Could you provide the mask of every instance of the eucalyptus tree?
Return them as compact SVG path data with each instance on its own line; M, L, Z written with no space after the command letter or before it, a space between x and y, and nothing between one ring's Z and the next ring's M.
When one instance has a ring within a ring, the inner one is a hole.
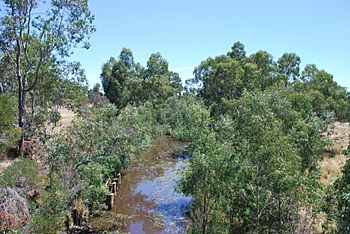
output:
M41 74L43 66L52 56L62 60L70 55L72 48L82 43L83 47L87 48L90 46L86 40L94 30L93 22L94 18L89 9L88 4L88 0L52 0L48 2L35 0L2 0L3 14L0 20L0 32L1 30L0 42L2 53L10 56L11 65L15 68L15 74L13 81L17 80L18 102L18 124L20 128L24 128L24 118L26 110L26 93L33 89L36 85ZM21 149L21 142L18 147Z
M181 80L178 74L169 70L169 64L167 60L161 56L159 52L157 53L152 53L147 63L147 67L145 68L144 77L144 87L146 92L145 95L147 99L155 100L165 100L169 97L180 93L182 90Z
M118 58L118 59L111 57L102 67L101 80L106 97L120 109L124 108L128 104L133 104L138 105L148 100L165 101L168 97L179 94L181 93L182 89L181 79L178 73L170 71L168 62L158 53L153 53L148 60L146 68L135 62L131 50L124 48Z
M239 99L245 90L252 91L257 91L264 90L275 83L276 79L276 73L275 64L271 55L264 51L259 51L247 58L243 43L235 42L231 49L226 55L220 55L213 58L209 58L201 63L194 71L195 77L193 81L198 85L201 84L201 87L199 91L200 96L203 97L207 105L213 106L213 112L219 115L225 112L223 105L224 100Z
M120 54L118 59L110 58L108 62L104 64L102 68L102 72L100 76L104 91L106 97L120 109L131 103L138 102L142 80L142 68L139 64L134 62L134 58L132 53L130 49L123 48Z
M243 93L241 98L232 101L227 115L223 115L211 124L212 129L206 132L199 128L200 135L193 140L189 150L191 160L180 183L180 187L183 192L194 196L193 225L194 230L203 233L233 233L302 232L307 231L314 223L318 214L320 195L320 186L318 180L318 170L315 166L321 157L323 143L319 136L318 119L304 120L298 117L284 93L267 91L253 93L248 91ZM314 212L310 216L310 225L301 227L297 223L304 218L297 215L301 208ZM292 121L294 122L292 127L286 126Z
M280 74L282 79L286 82L290 82L294 81L299 77L300 67L301 60L299 56L294 53L284 53L281 58L277 61L278 70Z

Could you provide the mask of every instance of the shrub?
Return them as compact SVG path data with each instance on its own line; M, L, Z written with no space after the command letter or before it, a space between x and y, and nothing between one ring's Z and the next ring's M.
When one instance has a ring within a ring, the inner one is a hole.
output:
M9 95L0 95L0 107L1 105L0 112L0 121L1 119L0 128L0 136L5 131L12 128L13 126L11 125L15 122L16 118L16 112L17 114L15 98Z
M8 167L3 171L0 182L0 187L5 187L18 188L18 190L25 192L27 195L31 191L37 188L41 185L41 179L39 175L37 164L33 161L25 158L20 159L13 162L12 166Z
M46 124L49 120L50 115L48 110L46 109L40 108L36 108L34 113L25 115L25 121L26 125L24 130L24 134L26 138L30 138L34 136L46 137Z
M50 185L46 189L41 196L40 206L33 215L31 222L24 232L37 233L54 234L60 232L64 227L64 223L67 214L66 211L68 208L68 191L66 191L65 187L61 180L57 175L53 173L50 177Z
M73 203L77 194L81 194L86 202L86 206L90 208L97 209L104 208L100 205L105 201L107 190L105 186L107 180L128 166L132 154L145 147L150 141L154 122L152 105L148 104L137 108L131 107L127 107L120 112L113 104L108 104L103 106L92 108L90 113L83 119L77 119L67 130L59 135L54 137L46 145L49 152L49 157L48 161L51 169L51 173L57 173L62 180L69 194L70 203Z
M338 203L338 228L341 234L342 233L349 233L350 229L350 161L349 159L343 169L343 173L342 177L337 180L335 184L336 189L337 193Z
M58 123L61 118L61 116L59 112L55 110L53 110L50 114L50 123L54 123L56 125Z
M209 112L202 103L193 97L189 96L181 97L174 96L168 99L167 99L163 107L159 111L158 116L159 123L168 126L168 131L175 139L186 141L190 141L198 138L202 130L208 127L210 123L210 114Z
M7 151L8 149L16 147L21 135L21 129L19 128L10 128L2 133L0 136L0 153L3 152L3 153Z

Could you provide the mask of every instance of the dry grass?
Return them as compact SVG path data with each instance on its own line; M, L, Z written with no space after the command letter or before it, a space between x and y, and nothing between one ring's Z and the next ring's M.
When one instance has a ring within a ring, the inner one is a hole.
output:
M335 122L334 129L330 129L326 137L333 143L326 147L325 153L322 155L323 159L319 164L321 171L321 176L320 180L322 184L326 185L332 184L341 176L343 168L348 158L344 154L348 147L349 141L350 128L349 123L345 123ZM314 228L313 226L314 232L311 233L325 233L325 232L322 226L327 220L327 214L323 213L316 221ZM330 224L330 230L336 230L336 223L334 219Z
M73 111L69 110L66 108L60 108L59 111L61 118L59 122L55 125L54 124L50 124L47 126L47 130L50 135L53 135L58 133L63 129L69 126L75 117L76 115Z
M77 115L72 111L71 111L66 108L60 108L59 111L61 117L60 121L56 124L56 126L53 124L48 124L47 126L47 130L50 135L53 135L58 133L63 129L69 126L75 117ZM5 158L5 156L1 155L0 154L0 159L4 158L2 159L4 160L0 160L0 175L4 169L12 165L13 161L13 160Z
M329 139L331 140L332 144L326 148L326 152L323 155L323 159L320 163L319 166L322 172L321 178L321 182L326 185L334 183L337 178L341 175L341 171L347 160L347 157L343 154L347 148L349 143L349 139L350 129L349 123L344 123L336 122L333 130L330 134Z
M5 161L1 161L0 164L0 175L4 169L12 165L14 161L12 160L3 160Z

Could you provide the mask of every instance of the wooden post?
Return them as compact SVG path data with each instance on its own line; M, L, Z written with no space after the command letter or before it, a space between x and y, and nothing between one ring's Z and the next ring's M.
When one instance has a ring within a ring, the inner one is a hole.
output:
M78 209L74 208L72 212L73 224L75 226L81 226L82 222L82 218L80 214L79 213Z
M121 173L118 173L116 176L118 181L118 185L122 184L121 183Z
M117 183L116 182L112 182L111 185L111 193L113 193L115 195L117 192Z
M116 196L112 193L110 193L109 195L108 193L106 200L106 204L108 208L108 210L112 210L114 206L114 196Z

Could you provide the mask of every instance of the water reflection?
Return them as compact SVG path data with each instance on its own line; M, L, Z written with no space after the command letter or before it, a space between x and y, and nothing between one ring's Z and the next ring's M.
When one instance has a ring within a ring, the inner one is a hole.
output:
M181 159L174 159L163 157L164 152L175 152L183 149L183 144L166 137L163 137L154 142L153 146L141 154L133 160L128 170L123 173L122 183L115 201L116 205L115 210L105 213L99 218L92 221L92 226L100 230L116 230L129 233L185 233L186 221L183 214L188 208L191 201L191 197L186 197L181 193L175 191L176 182L179 178L178 169L184 166L186 162Z

